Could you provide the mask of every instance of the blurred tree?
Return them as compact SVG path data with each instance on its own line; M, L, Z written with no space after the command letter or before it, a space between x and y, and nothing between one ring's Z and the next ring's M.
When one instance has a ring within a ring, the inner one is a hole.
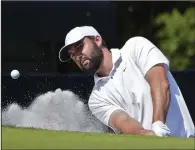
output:
M192 8L187 8L184 12L184 13L179 12L178 9L172 9L174 10L170 13L164 12L166 13L162 13L155 18L155 25L160 25L160 29L157 33L157 37L159 38L159 42L160 48L169 59L171 63L171 69L178 70L182 70L191 68L195 68L195 7L190 7Z

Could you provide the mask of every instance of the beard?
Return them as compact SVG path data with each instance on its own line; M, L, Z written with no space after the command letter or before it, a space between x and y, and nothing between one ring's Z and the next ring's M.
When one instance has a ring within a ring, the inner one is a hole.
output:
M90 63L88 65L90 66L86 68L83 66L82 65L82 70L85 72L95 73L100 67L103 60L103 53L101 47L100 49L94 41L93 44L93 50L92 52L91 59L89 59Z

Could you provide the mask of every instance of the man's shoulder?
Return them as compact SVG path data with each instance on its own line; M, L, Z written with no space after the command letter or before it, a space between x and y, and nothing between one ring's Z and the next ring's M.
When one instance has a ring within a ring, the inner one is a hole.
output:
M136 43L136 40L140 37L135 36L137 37L132 37L128 39L120 49L120 52L123 57L128 57L130 53L131 56L132 51L134 51Z
M138 48L139 50L139 47L146 46L147 46L149 42L147 41L150 41L146 38L141 36L135 36L133 37L132 37L128 39L120 50L122 55L128 55L129 53L133 55L132 53L134 53L137 49Z
M134 46L136 44L140 44L140 42L148 41L148 39L144 37L140 36L135 36L130 38L125 42L125 43L123 47L128 45L128 46L133 44Z

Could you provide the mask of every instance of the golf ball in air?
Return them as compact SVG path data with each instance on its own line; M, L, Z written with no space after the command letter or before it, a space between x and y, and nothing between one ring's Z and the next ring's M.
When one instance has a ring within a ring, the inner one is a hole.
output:
M19 78L20 74L18 70L12 70L11 75L12 78L15 79Z

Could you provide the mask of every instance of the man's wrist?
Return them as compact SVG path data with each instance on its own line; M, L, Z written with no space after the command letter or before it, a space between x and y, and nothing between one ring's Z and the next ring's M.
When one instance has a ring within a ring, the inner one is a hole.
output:
M158 108L158 113L156 110L153 111L157 112L153 114L153 123L154 123L158 121L160 121L165 124L166 121L163 110L159 110L161 108Z

